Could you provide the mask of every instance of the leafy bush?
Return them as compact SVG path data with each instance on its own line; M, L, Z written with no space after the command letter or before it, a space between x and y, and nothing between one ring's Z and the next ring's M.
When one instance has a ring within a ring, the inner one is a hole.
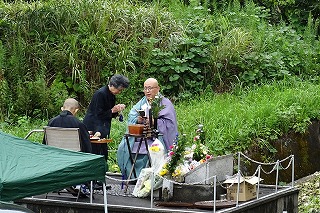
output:
M149 77L155 77L159 80L164 94L176 100L186 100L207 90L221 92L231 91L233 86L237 84L246 85L263 84L270 81L285 79L289 76L297 76L302 79L317 79L317 71L319 67L319 42L317 38L318 22L310 15L308 25L299 27L278 22L270 22L272 14L266 7L258 6L253 1L211 1L208 7L203 1L200 6L198 1L191 1L185 5L175 1L168 1L142 3L138 1L131 3L125 0L117 1L104 1L100 0L90 1L81 0L69 1L50 1L1 3L0 24L2 57L1 61L2 75L7 84L9 93L5 92L1 93L1 100L16 100L7 107L3 107L2 118L10 115L13 121L20 116L37 116L45 118L55 114L60 103L68 96L77 98L85 109L88 105L95 90L106 84L109 77L115 73L119 73L129 76L131 81L131 87L118 97L119 101L128 105L138 100L143 94L141 88L144 80ZM24 95L24 84L28 93ZM284 5L290 1L282 1Z
M8 83L4 76L3 64L4 60L4 54L5 54L3 46L1 40L0 42L0 104L1 102L0 109L0 120L4 120L5 118L6 113L8 113L10 108L10 103L12 103L12 101L9 88Z
M205 82L206 71L204 68L210 59L208 54L209 52L208 46L209 42L206 41L206 38L187 38L181 40L177 45L177 49L161 51L163 50L157 48L153 50L153 57L150 62L150 70L149 72L151 76L161 75L158 78L160 82L167 82L162 84L162 91L166 94L170 94L171 97L181 98L184 99L192 97L192 94L202 92L203 86Z

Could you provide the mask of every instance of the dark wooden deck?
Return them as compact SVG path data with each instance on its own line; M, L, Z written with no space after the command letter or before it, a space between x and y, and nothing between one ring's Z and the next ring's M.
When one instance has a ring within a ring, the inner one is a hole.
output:
M45 199L45 195L41 195L23 199L16 202L23 205L37 213L101 213L105 212L110 213L150 213L155 212L162 213L183 212L190 213L213 212L212 199L203 200L197 191L204 191L203 186L191 186L193 187L184 186L177 190L178 195L171 202L163 202L156 192L152 203L150 198L137 198L131 195L134 185L130 185L126 193L120 181L108 181L111 186L111 190L107 190L107 209L104 208L104 199L102 190L95 192L92 204L89 198L80 198L77 203L72 195L62 197L55 193L50 193L48 199ZM217 200L216 212L235 213L281 213L285 212L290 213L298 213L298 196L299 190L294 187L278 187L277 194L274 186L260 185L259 198L244 202L239 202L237 206L235 202L226 201L222 202ZM220 207L224 205L225 209Z

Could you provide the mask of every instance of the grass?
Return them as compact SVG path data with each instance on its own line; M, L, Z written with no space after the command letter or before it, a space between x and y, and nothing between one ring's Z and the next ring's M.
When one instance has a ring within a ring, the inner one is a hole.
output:
M319 117L319 100L317 93L319 89L319 85L294 81L292 82L283 82L264 85L260 87L254 87L248 90L240 87L234 94L212 94L208 93L198 98L182 103L177 106L177 110L179 125L179 131L185 133L190 137L190 141L196 126L201 123L205 126L207 144L210 146L211 150L217 154L222 154L230 152L242 151L248 149L257 138L267 141L275 139L282 134L291 130L298 132L303 132L306 128L310 120Z

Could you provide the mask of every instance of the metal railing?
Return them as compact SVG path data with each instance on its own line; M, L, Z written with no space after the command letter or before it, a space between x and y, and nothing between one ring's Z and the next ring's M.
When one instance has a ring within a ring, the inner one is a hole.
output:
M260 178L261 172L263 172L268 175L275 171L276 173L276 179L275 190L274 194L278 192L279 178L279 169L285 170L292 166L292 180L290 188L294 188L294 155L291 155L281 160L277 160L276 162L268 163L259 162L252 159L240 152L238 154L238 172L232 176L238 180L225 188L227 189L233 186L233 184L237 184L237 193L236 204L235 208L239 207L239 203L240 183L241 183L240 178L243 176L240 170L241 157L244 157L245 159L258 164L257 168L255 172L252 176L258 176L257 190L257 194L256 199L259 199L260 182ZM162 181L166 181L178 185L192 185L203 184L207 180L213 179L213 213L217 212L216 211L216 206L217 184L218 180L216 175L209 177L205 178L205 180L201 180L196 182L190 183L185 183L177 182L173 180L165 178L157 174L153 171L151 175L151 184L150 197L151 195L150 204L150 209L154 208L154 196L153 192L154 192L155 177L162 179ZM129 182L136 181L140 178L121 180L117 179L107 175L105 177L106 184L109 180L118 181L122 186L125 181ZM274 166L270 171L265 171L262 166ZM289 162L284 168L283 163L289 160ZM108 213L107 205L104 213ZM105 203L107 203L107 196L105 196ZM222 183L219 184L222 186Z

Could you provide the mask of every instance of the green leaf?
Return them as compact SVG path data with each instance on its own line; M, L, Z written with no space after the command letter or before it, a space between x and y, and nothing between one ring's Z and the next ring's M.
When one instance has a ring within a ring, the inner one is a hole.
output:
M176 81L181 77L179 75L175 74L169 77L169 81L174 82L172 81Z

